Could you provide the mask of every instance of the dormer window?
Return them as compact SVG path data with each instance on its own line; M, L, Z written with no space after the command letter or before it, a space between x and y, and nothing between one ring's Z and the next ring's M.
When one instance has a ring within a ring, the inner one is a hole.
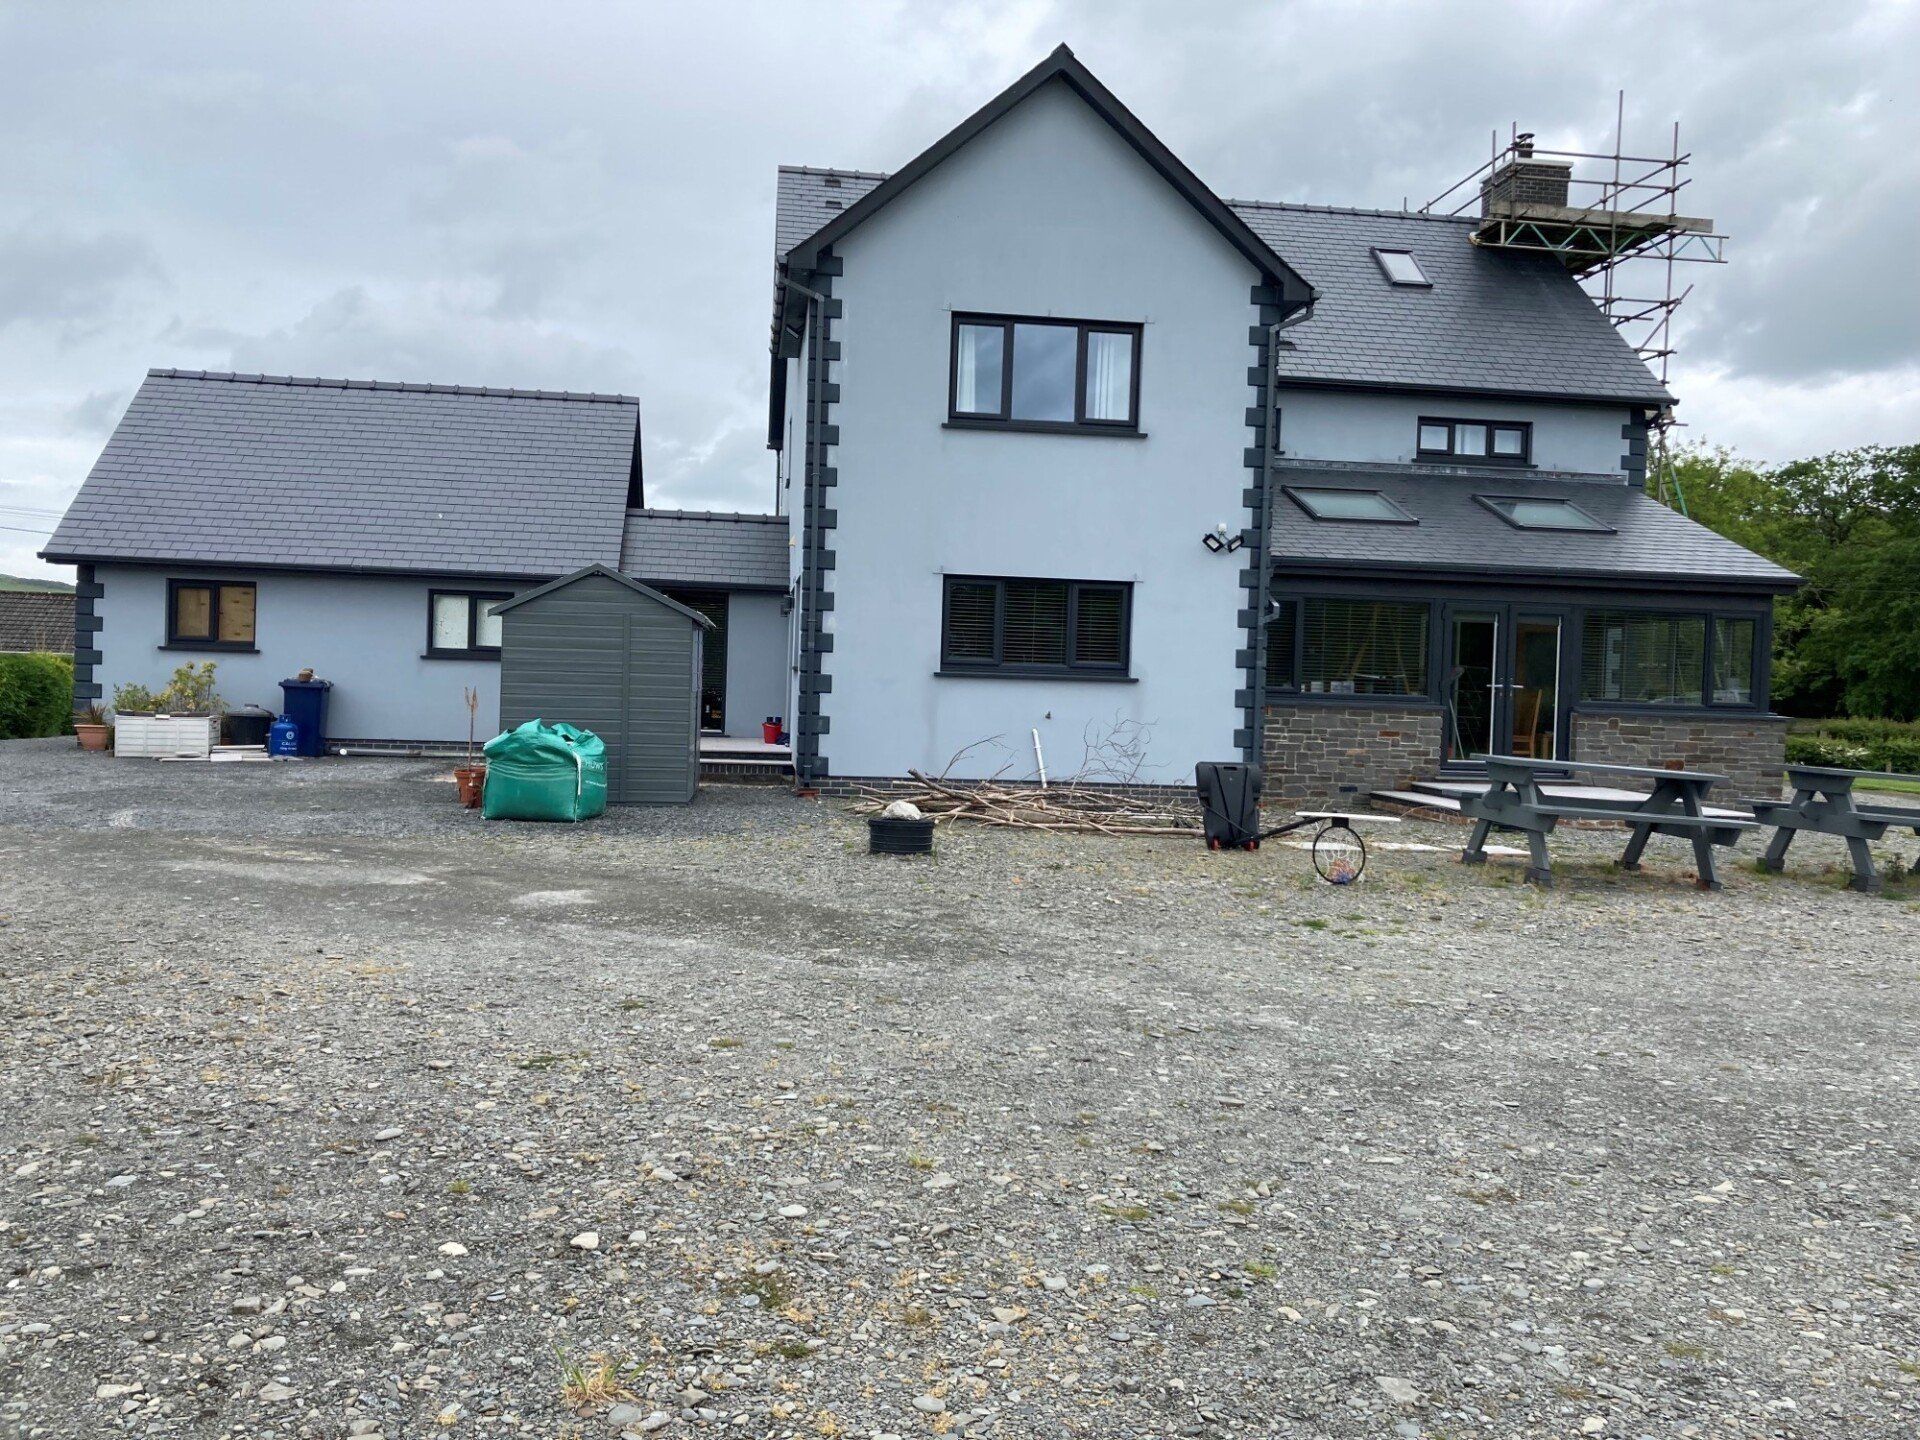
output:
M1431 281L1426 277L1413 253L1403 249L1384 249L1375 247L1372 252L1375 259L1389 283L1397 287L1431 288Z

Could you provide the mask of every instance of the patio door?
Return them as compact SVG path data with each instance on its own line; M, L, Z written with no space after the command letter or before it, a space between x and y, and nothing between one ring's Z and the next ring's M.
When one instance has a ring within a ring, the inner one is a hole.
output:
M1506 754L1552 760L1564 755L1566 722L1563 688L1563 617L1556 613L1499 604L1482 606L1447 606L1444 613L1443 726L1442 767L1473 767L1475 754Z

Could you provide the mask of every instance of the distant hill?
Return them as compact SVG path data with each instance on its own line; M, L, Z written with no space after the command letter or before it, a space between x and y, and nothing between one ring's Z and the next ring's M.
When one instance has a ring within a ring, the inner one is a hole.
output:
M61 592L72 592L74 588L73 584L37 578L17 577L0 573L0 591Z

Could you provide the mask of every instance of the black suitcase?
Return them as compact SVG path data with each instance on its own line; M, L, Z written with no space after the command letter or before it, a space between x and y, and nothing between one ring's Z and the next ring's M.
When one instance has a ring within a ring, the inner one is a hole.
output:
M1210 849L1231 848L1258 849L1262 776L1259 765L1236 762L1199 762L1196 766L1196 783L1203 816L1205 838Z

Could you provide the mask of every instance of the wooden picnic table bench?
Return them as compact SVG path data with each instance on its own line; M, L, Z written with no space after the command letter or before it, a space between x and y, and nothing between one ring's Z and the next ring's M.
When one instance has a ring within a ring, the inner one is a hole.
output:
M1784 871L1786 854L1798 831L1808 830L1845 839L1853 872L1848 887L1864 893L1876 893L1882 886L1867 842L1881 839L1889 829L1911 828L1920 836L1920 809L1856 803L1853 789L1857 780L1883 777L1883 772L1788 764L1785 776L1794 793L1791 800L1747 799L1759 823L1777 827L1761 863L1768 872ZM1920 785L1920 777L1894 776L1885 778L1908 779Z
M1477 821L1461 858L1464 864L1485 863L1485 842L1493 830L1526 834L1531 858L1525 879L1544 886L1553 884L1546 838L1561 820L1622 824L1632 832L1620 862L1623 870L1636 871L1650 835L1676 836L1692 841L1700 887L1720 890L1712 852L1715 846L1732 846L1744 832L1757 826L1744 816L1707 812L1705 797L1724 777L1706 772L1492 755L1476 755L1486 765L1490 785L1484 794L1462 796L1461 811ZM1652 780L1651 792L1633 801L1598 803L1543 795L1542 785L1572 772Z

